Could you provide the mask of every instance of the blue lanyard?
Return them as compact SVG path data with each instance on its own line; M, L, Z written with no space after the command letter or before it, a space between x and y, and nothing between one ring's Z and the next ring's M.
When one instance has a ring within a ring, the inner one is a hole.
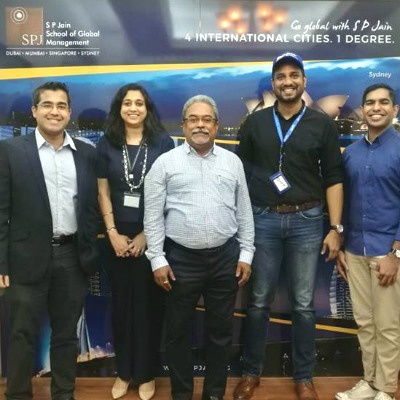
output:
M279 161L279 171L281 171L283 155L283 147L284 145L291 136L294 130L300 121L304 114L306 110L306 106L304 106L303 110L293 122L289 128L284 138L283 135L280 122L278 116L277 117L275 110L275 106L273 109L273 114L276 128L281 144L280 148Z

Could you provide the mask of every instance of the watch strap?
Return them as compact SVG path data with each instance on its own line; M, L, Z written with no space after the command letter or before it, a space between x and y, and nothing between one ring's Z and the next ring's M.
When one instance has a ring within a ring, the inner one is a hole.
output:
M335 231L340 235L342 234L344 229L343 226L344 225L339 224L337 225L332 225L330 226L330 230L334 230Z

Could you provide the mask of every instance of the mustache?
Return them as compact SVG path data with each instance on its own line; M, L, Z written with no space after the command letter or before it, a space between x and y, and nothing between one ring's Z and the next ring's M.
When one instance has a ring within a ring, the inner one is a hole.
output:
M197 129L193 131L192 130L192 134L208 134L210 133L206 130L202 129Z

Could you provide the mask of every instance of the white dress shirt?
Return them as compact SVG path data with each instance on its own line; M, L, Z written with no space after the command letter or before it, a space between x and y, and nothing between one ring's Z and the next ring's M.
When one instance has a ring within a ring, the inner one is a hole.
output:
M64 143L59 149L55 150L53 146L44 139L36 127L35 133L38 150L46 185L51 210L54 236L63 235L70 235L76 233L77 229L77 223L76 208L78 191L77 188L77 177L75 164L72 151L76 151L75 144L70 136L65 132Z

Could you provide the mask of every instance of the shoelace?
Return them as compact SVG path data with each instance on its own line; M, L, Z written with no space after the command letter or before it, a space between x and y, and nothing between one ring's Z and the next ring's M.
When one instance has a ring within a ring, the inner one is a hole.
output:
M362 380L360 381L351 389L348 391L351 393L355 391L360 387L366 385L364 384L369 384L366 381Z

